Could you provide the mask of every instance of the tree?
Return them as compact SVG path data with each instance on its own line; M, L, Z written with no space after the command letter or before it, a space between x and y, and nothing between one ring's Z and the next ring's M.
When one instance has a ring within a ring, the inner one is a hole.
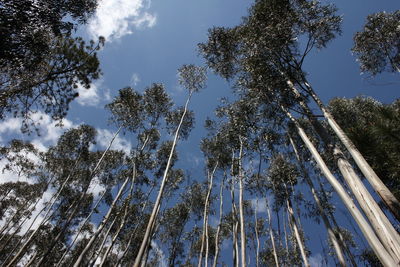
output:
M204 68L191 65L184 65L178 71L180 76L179 83L187 89L189 94L184 107L181 111L181 115L178 121L176 121L176 127L174 133L174 137L167 163L165 167L164 172L156 202L155 202L141 246L135 261L134 266L137 267L145 260L144 253L150 243L150 239L154 229L156 219L160 208L162 197L164 193L164 189L167 183L169 171L179 136L181 138L181 130L182 128L183 138L188 137L184 134L189 132L189 130L183 128L186 126L193 126L187 123L187 119L188 107L192 94L200 90L205 87L206 73Z
M358 32L354 35L354 46L352 50L357 57L360 64L361 71L371 73L373 76L384 71L395 72L400 72L400 11L398 10L391 13L381 12L369 15L362 31Z
M329 108L335 118L342 126L344 130L349 137L382 179L382 180L398 199L400 199L400 169L398 164L399 156L400 139L398 137L400 134L400 101L397 100L390 104L383 104L369 97L357 97L352 99L338 98L332 99L329 104Z
M23 118L24 124L23 129L27 130L29 125L35 123L31 119L32 114L41 110L51 115L54 119L59 120L66 116L70 102L78 96L77 90L78 86L89 88L92 81L98 78L100 74L99 63L96 53L104 43L104 38L100 38L97 44L92 41L88 44L79 37L72 37L72 30L82 23L86 22L89 16L94 12L97 5L97 0L62 1L44 0L37 1L27 0L4 0L0 7L0 27L4 35L0 42L2 49L0 53L0 119L4 119L7 114Z

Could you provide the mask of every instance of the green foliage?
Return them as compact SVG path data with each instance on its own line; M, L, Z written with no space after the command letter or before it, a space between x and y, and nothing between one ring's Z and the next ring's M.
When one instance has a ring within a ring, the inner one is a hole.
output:
M354 37L354 46L352 50L357 57L360 64L361 71L370 73L374 75L378 74L384 71L395 72L400 72L400 11L398 10L391 13L381 12L369 15L362 31L356 33Z
M4 119L7 114L23 118L23 130L28 131L30 125L36 124L31 118L33 114L39 111L43 111L51 115L53 119L60 120L66 116L70 102L78 96L77 87L89 88L92 81L98 78L100 74L99 63L96 53L104 43L104 38L100 38L97 44L92 41L87 45L80 36L75 38L71 36L71 31L76 28L79 23L84 23L96 8L97 0L60 1L48 0L33 1L29 0L5 0L0 7L0 26L3 34L0 43L1 48L0 55L0 119Z

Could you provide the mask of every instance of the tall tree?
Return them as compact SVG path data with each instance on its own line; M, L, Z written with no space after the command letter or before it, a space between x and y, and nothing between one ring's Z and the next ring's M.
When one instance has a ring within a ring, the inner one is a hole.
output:
M54 119L59 120L66 116L70 102L78 96L77 87L89 88L92 81L100 76L99 62L96 53L104 43L104 38L100 38L97 44L92 41L87 45L81 37L72 37L72 30L76 29L79 24L85 23L90 16L96 10L97 0L62 1L44 0L37 1L29 0L4 0L0 7L0 26L3 34L0 43L2 49L0 53L0 120L8 114L17 117L22 117L24 121L23 129L27 130L29 125L35 123L31 119L32 113L42 110L51 115Z
M358 32L354 35L354 46L352 50L357 57L360 64L361 71L370 73L374 75L378 74L384 71L395 72L400 72L400 33L399 29L400 25L400 11L398 10L390 13L380 12L369 15L362 31Z

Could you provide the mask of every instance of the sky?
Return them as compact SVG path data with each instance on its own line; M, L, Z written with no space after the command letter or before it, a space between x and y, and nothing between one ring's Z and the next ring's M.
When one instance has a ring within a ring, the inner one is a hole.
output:
M177 84L177 69L184 64L204 64L197 50L197 44L207 40L207 30L214 26L235 26L241 21L252 1L244 0L101 0L97 12L87 25L81 27L78 33L88 39L95 39L100 35L106 38L105 47L98 53L103 74L101 78L93 83L90 90L80 89L80 96L72 105L65 122L65 129L84 123L92 125L99 130L98 145L106 147L115 129L107 124L109 113L103 108L123 87L131 86L140 92L153 83L163 83L177 105L182 105L187 95ZM329 44L326 49L312 53L305 62L305 67L309 80L325 104L333 97L353 97L359 95L371 96L385 103L389 103L399 97L400 78L398 74L386 74L373 78L361 75L355 58L350 50L353 45L352 36L361 29L368 14L380 11L390 12L400 8L399 2L395 0L361 0L357 1L338 0L322 2L336 4L339 14L343 16L343 33ZM181 164L187 166L195 175L203 159L198 145L205 132L203 128L204 120L212 115L221 98L231 95L229 83L209 73L207 88L194 96L190 106L196 116L196 126L188 140L179 144ZM37 146L44 150L48 146L54 144L64 130L56 128L48 116L42 113L44 120L41 127L42 135L26 137L18 134L18 119L10 119L0 123L0 142L2 143L11 135L18 135L22 138L33 139ZM129 136L123 135L116 140L113 148L129 151ZM320 260L317 253L313 259L314 267L319 265ZM260 212L266 212L261 206Z

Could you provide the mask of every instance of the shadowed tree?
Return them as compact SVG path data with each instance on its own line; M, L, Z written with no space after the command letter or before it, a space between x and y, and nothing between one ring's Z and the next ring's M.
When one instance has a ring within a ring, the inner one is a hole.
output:
M78 24L85 23L90 15L94 12L97 5L97 0L62 1L46 0L35 1L29 0L4 0L0 7L0 28L2 32L0 58L0 119L4 119L7 114L24 119L23 130L29 130L29 125L37 123L31 119L33 114L41 110L51 115L53 119L60 120L66 116L70 102L79 95L77 91L78 85L88 89L92 81L98 78L100 74L99 63L96 53L104 43L104 39L100 38L97 44L92 41L87 45L81 37L72 37L72 31L77 29Z

